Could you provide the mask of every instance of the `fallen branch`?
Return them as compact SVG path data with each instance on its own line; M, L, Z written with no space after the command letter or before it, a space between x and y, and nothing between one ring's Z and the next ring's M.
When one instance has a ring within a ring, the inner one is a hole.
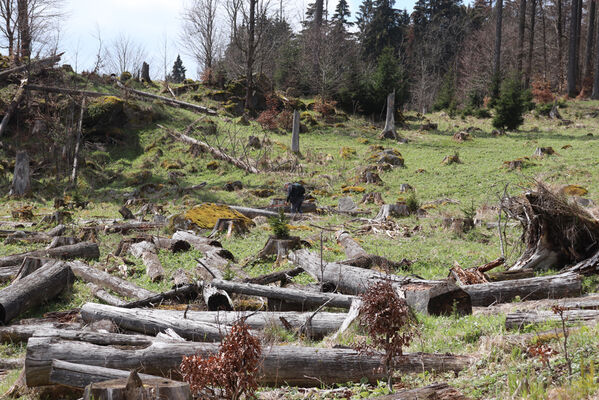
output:
M0 79L4 79L10 75L21 72L27 70L32 70L35 68L42 67L51 66L59 62L61 58L64 53L61 53L44 59L36 60L30 62L16 67L7 69L0 72Z

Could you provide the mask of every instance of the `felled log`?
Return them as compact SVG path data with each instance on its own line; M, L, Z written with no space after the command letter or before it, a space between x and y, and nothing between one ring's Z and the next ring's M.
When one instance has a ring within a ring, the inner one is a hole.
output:
M191 283L191 281L187 272L183 268L179 268L173 273L172 277L173 283L173 288L177 288L182 287Z
M271 283L279 282L284 282L302 273L304 269L298 268L293 269L271 273L252 278L248 278L244 279L244 283L249 283L263 285L267 285Z
M179 379L178 369L184 355L200 354L204 357L216 353L219 345L215 343L173 342L157 342L147 347L127 348L108 346L100 346L86 343L34 337L28 341L25 365L25 379L29 388L48 384L52 360L57 359L73 363L126 370L137 369L142 373ZM261 385L319 386L326 384L358 382L365 378L370 383L385 378L381 366L382 355L377 353L366 355L350 349L340 349L291 346L275 346L263 349L262 360L258 380ZM398 371L407 373L411 372L434 371L441 373L451 371L457 372L469 366L474 359L468 356L414 353L400 356L393 360Z
M531 270L522 270L510 271L494 272L487 274L490 282L495 282L500 281L520 279L531 278L535 276L534 271L530 269Z
M543 323L551 321L561 321L560 316L550 311L544 311L532 312L516 312L507 314L505 325L506 329L521 328L527 325L538 323ZM564 318L569 322L599 321L599 310L566 310L564 313Z
M568 269L568 271L576 273L587 276L599 273L599 251L589 258L585 260L581 261Z
M155 295L156 293L140 287L128 281L119 278L79 261L78 261L68 263L68 264L76 277L86 282L90 282L104 288L109 289L118 294L125 297L137 299L144 299Z
M77 330L81 328L80 324L75 323L73 324L67 324L55 322L49 322L45 321L41 323L27 324L16 324L5 326L0 326L0 343L6 344L27 342L29 338L34 336L37 332L41 332L39 336L54 336L53 332L73 329Z
M503 209L507 211L510 216L520 221L524 231L523 238L526 248L524 252L510 270L528 269L543 270L562 267L566 265L583 261L593 256L599 249L599 222L595 219L584 209L574 202L570 202L563 194L555 193L543 185L538 183L536 190L528 192L522 197L503 199Z
M214 280L211 284L217 288L232 293L263 297L270 299L283 300L287 302L300 304L302 307L321 306L325 304L329 307L336 307L349 309L352 303L357 297L331 293L326 293L310 292L302 290L277 287L234 282L221 280Z
M181 101L162 96L157 95L126 87L122 83L115 81L119 87L140 97L145 98L156 100L159 100L167 104L167 105L176 106L193 111L202 113L210 115L215 115L218 113L216 111L199 105Z
M18 272L20 268L20 266L16 265L12 266L6 267L1 267L0 270L0 283L4 283L12 281Z
M74 388L84 389L87 386L93 383L98 383L113 379L126 378L129 376L129 372L121 370L81 364L77 364L59 360L52 360L49 382L51 384L56 384ZM143 374L140 374L141 379L157 378L155 376Z
M573 273L565 273L556 275L514 280L487 283L463 286L462 289L469 294L472 302L472 306L488 306L492 304L509 302L518 297L523 300L533 300L551 298L555 299L580 296L582 288L582 280L580 275Z
M161 228L165 226L165 223L149 222L138 221L134 222L123 223L103 226L102 227L106 233L120 233L125 234L131 231L145 231L156 230Z
M60 61L61 58L64 53L61 53L56 55L42 59L32 61L28 63L12 68L7 69L0 72L0 79L4 79L12 74L19 73L23 71L52 66Z
M76 258L91 259L98 259L100 255L99 248L96 243L88 242L84 242L73 245L63 246L51 249L38 250L4 257L0 257L0 267L3 267L21 264L26 257L43 258L72 259Z
M342 264L369 269L376 266L387 271L391 271L408 267L412 264L409 260L404 259L399 262L395 262L381 256L368 254L355 239L353 239L347 231L338 231L336 234L337 241L344 249L347 260L343 261Z
M56 260L37 258L30 257L26 257L21 264L18 271L15 276L14 280L17 281L22 279L39 269L43 266L48 264L57 262Z
M122 378L91 384L85 389L84 400L108 399L113 400L148 399L191 400L192 397L189 384L168 379L155 377L149 378L140 378L138 374L133 369L128 378Z
M259 216L270 217L278 217L279 213L272 211L260 209L244 207L242 206L233 206L229 205L230 208L234 210L239 212L245 216L251 219ZM285 213L285 217L290 217L293 215Z
M345 254L347 259L351 259L363 256L367 256L368 254L357 241L355 241L347 231L341 231L336 232L336 238L338 243L344 248Z
M91 292L95 297L107 304L114 306L123 306L126 304L125 301L113 295L106 291L102 288L92 283L86 283Z
M182 302L193 300L198 297L198 295L201 291L201 287L195 284L188 284L181 287L177 287L169 291L158 294L153 294L140 300L135 301L124 304L122 307L127 308L132 308L154 306L161 304L163 301L176 300Z
M233 303L227 292L216 287L212 283L204 284L202 291L202 295L205 303L209 311L229 311L233 310Z
M320 256L306 250L300 250L290 253L289 258L294 264L325 285L342 293L353 295L358 295L367 291L373 283L389 280L396 288L405 294L406 300L413 309L420 312L435 315L449 315L456 311L460 314L471 314L472 306L469 294L451 282L443 281L432 281L386 274L336 263L321 262Z
M1 290L0 291L0 322L5 324L25 311L46 302L60 294L65 289L71 287L74 280L73 273L67 264L63 263L53 263L41 268L22 279Z
M133 244L128 248L130 252L134 257L141 258L146 268L146 273L153 283L161 280L164 278L165 272L159 259L156 252L156 248L154 244L146 241L144 241Z
M194 249L199 250L206 253L213 251L217 248L221 248L222 250L222 245L217 240L203 237L194 234L190 232L184 231L178 231L173 234L172 239L175 240L188 242ZM221 256L225 256L224 252Z
M27 84L28 79L22 80L20 85L16 92L14 97L12 101L9 105L7 110L0 124L0 138L6 130L11 119L13 115L22 101L24 97L25 93L25 89L24 89ZM20 196L21 194L15 193L14 195ZM29 180L29 176L27 174L27 180ZM28 172L28 165L27 170ZM16 167L15 172L16 174Z
M26 151L17 152L15 165L13 179L10 191L8 196L18 196L16 197L24 196L30 193L31 189L30 178L29 157Z
M219 159L235 166L249 173L255 174L259 173L258 169L254 166L240 159L230 156L221 150L210 145L204 142L164 127L160 125L158 126L167 130L175 139L191 145L199 147L202 151L211 153L214 158Z
M24 366L25 361L24 358L4 358L0 359L0 370L9 370L22 369Z
M424 387L412 389L401 389L396 391L392 394L372 398L375 400L422 400L426 399L461 400L466 400L468 399L456 389L450 386L446 383L435 383Z
M54 237L45 249L47 250L49 249L70 245L74 245L78 243L80 241L76 238L72 237L61 236L57 236L59 237Z

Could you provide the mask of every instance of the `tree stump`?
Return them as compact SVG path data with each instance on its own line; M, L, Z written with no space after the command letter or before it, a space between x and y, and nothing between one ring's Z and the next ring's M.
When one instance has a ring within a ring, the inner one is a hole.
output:
M398 136L395 127L395 115L394 117L395 109L395 90L387 96L387 107L385 127L380 135L381 139L387 138L392 139L398 140Z
M132 371L128 379L117 379L91 384L85 388L84 400L151 400L158 399L181 400L191 400L192 398L188 383L174 381L164 378L147 378L142 380L136 372Z
M272 236L270 236L266 244L262 250L258 253L257 257L260 259L265 258L269 256L276 255L278 261L284 257L286 257L289 252L301 248L301 239L295 236L291 236L287 238L279 238Z
M406 204L384 204L381 208L374 220L377 221L384 221L391 217L402 217L409 216L410 212Z
M293 117L292 136L292 140L291 151L296 154L300 154L300 143L299 139L300 129L300 115L298 111L294 109Z
M29 157L26 151L19 151L16 156L16 160L15 164L14 175L12 185L8 196L15 196L20 197L29 194L31 190L30 177L29 161Z
M148 83L152 83L149 72L149 64L148 64L145 62L143 62L141 72L141 76L142 80Z
M213 230L209 236L209 238L213 238L220 232L227 232L226 237L229 238L234 234L243 234L248 232L248 229L244 220L238 219L219 218L214 226Z
M361 201L361 204L364 204L373 203L381 206L385 204L383 199L381 193L377 192L372 192L364 195Z

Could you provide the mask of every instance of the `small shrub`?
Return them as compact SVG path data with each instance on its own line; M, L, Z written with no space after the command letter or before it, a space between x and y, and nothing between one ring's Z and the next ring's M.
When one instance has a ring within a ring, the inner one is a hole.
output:
M245 398L253 398L258 386L256 379L262 350L259 340L250 334L248 326L242 321L233 325L229 334L223 339L218 353L205 358L201 355L184 356L180 367L184 380L190 384L190 389L201 398L225 398L233 400L238 400L245 396Z
M525 107L522 94L520 80L517 75L505 80L502 85L500 95L496 102L495 108L496 114L492 123L495 128L513 130L518 128L524 121L522 115L524 112Z
M288 217L287 219L282 208L277 216L273 216L269 218L269 224L273 231L275 237L281 239L289 237Z
M335 115L336 111L335 112L336 101L323 99L321 96L316 96L314 104L314 110L320 113L324 117Z
M420 202L417 198L415 193L413 192L407 197L406 201L406 205L411 213L416 213L420 208Z
M540 105L545 104L552 103L554 100L554 96L551 90L551 84L546 80L542 79L537 81L532 82L532 92L531 92L535 102Z
M362 303L360 311L360 324L367 332L371 340L369 344L364 343L359 346L360 351L375 349L384 351L382 362L385 369L388 387L392 390L392 379L394 358L403 354L403 347L408 346L417 332L416 326L417 320L405 300L399 297L390 281L380 281L372 285L361 297Z

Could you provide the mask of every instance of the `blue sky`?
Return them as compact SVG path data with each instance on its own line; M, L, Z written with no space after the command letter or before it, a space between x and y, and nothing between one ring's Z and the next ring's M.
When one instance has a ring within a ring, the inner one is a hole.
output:
M66 53L63 61L77 67L79 71L88 69L93 65L98 43L94 36L98 27L105 45L109 46L117 35L126 34L145 48L151 68L152 75L162 70L160 66L162 58L164 38L167 37L169 44L169 68L179 52L180 53L191 77L195 77L196 67L194 62L184 51L178 42L180 27L180 17L187 0L66 0L65 8L68 14L62 25L62 48ZM312 0L284 0L292 24L298 24L305 6ZM411 10L414 4L413 0L397 0L396 7ZM349 0L353 16L362 0ZM329 0L329 8L334 10L337 0ZM278 0L272 2L278 5Z

